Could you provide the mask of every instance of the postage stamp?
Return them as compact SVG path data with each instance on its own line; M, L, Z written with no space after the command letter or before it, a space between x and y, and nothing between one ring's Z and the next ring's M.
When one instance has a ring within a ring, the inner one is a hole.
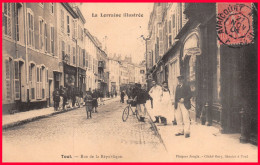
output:
M216 28L218 37L220 44L223 44L231 46L240 46L249 44L253 42L254 36L252 23L253 25L253 19L252 14L251 3L219 3L218 2L217 7Z

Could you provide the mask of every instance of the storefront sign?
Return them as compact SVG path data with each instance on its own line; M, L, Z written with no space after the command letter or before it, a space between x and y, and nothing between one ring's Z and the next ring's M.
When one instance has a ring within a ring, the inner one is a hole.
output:
M197 47L193 47L195 48L190 48L186 50L185 49L186 55L195 56L201 55L201 49Z

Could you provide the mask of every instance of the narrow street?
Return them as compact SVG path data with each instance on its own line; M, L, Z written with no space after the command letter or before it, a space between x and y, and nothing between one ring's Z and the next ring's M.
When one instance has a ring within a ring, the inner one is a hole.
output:
M121 104L118 99L109 101L104 105L98 108L98 113L94 113L92 119L87 119L86 116L85 107L43 119L19 126L3 131L3 161L9 161L13 160L18 161L25 161L34 162L38 161L51 162L78 162L105 161L110 162L133 161L137 162L142 161L161 161L165 160L162 155L166 155L166 152L155 132L148 121L141 123L134 117L130 115L126 122L123 122L121 117L122 111L126 104Z

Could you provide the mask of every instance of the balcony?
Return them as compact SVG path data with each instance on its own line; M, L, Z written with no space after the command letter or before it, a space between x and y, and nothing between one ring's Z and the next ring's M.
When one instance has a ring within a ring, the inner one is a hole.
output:
M62 51L62 61L67 64L71 63L70 62L70 57L67 53L66 55L64 51Z
M103 69L105 69L105 61L98 61L98 68Z

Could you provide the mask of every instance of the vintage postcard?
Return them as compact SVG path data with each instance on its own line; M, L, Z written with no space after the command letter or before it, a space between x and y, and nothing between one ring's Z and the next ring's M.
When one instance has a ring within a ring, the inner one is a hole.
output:
M9 162L258 162L258 51L258 3L243 2L231 3L108 3L57 3L2 3L2 162Z

